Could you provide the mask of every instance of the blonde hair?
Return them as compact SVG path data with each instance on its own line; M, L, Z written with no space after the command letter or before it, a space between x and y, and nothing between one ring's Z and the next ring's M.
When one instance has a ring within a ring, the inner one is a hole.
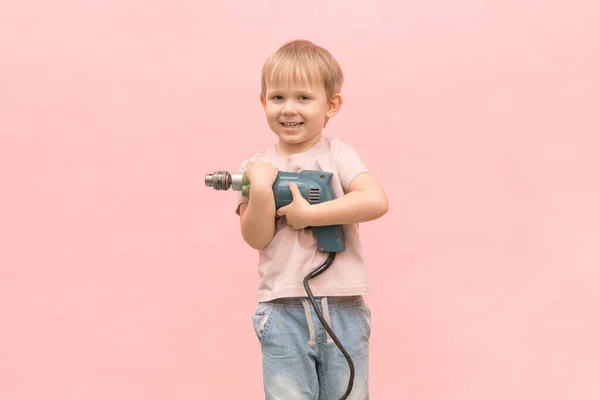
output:
M343 72L337 60L325 49L307 40L293 40L283 45L276 51L268 57L263 66L261 80L261 94L265 97L267 84L281 85L302 82L312 85L320 84L324 86L328 99L332 100L333 96L341 91L344 78Z

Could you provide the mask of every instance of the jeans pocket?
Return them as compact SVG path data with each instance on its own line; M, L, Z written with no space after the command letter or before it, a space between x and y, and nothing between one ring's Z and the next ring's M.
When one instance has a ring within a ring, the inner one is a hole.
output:
M367 337L370 337L371 333L371 312L370 308L364 300L360 300L362 301L358 302L357 307L360 313L362 321L366 331Z
M267 326L268 321L273 309L273 306L267 303L263 302L259 303L253 316L253 324L255 332L260 343L262 344L265 334Z

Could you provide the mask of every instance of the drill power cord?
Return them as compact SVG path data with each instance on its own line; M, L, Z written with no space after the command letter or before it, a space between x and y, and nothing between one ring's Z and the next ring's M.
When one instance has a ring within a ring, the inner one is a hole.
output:
M331 252L324 263L305 277L303 283L304 283L304 287L308 295L310 303L311 303L316 314L323 326L342 353L348 362L350 370L350 375L346 393L339 399L342 400L347 399L352 389L355 374L354 365L352 359L335 334L330 326L328 325L318 307L308 283L309 280L319 275L327 269L332 263L336 255L336 252Z

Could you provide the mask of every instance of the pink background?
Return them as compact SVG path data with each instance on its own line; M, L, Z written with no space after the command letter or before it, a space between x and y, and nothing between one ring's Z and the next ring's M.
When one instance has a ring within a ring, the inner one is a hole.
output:
M600 176L600 7L596 1L377 0L354 8L346 1L304 2L228 0L219 2L106 0L95 1L2 1L0 11L0 399L109 399L113 400L198 399L261 399L260 351L251 324L257 280L255 252L243 243L234 211L234 193L204 188L203 175L218 169L236 170L241 160L274 141L259 104L259 72L265 57L283 42L301 36L328 47L341 62L347 75L344 107L325 132L353 144L388 191L391 211L382 219L361 226L374 291L367 298L373 313L371 386L373 399L464 400L600 399Z

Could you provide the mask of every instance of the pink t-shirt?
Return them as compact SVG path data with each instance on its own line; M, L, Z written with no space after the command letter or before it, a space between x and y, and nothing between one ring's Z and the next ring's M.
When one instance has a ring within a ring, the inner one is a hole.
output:
M320 266L326 260L328 253L318 251L316 238L311 228L296 230L287 225L283 218L276 217L276 227L275 236L267 247L259 251L258 270L260 281L258 289L258 301L266 301L283 297L307 297L306 291L303 286L303 280L306 275ZM319 170L333 173L331 186L336 198L340 197L347 193L351 181L359 174L368 170L352 147L336 139L321 136L320 141L306 152L284 156L278 155L274 146L258 153L242 163L241 170L245 171L249 161L261 160L272 163L282 172L298 172L302 170ZM365 294L369 292L367 273L360 242L358 224L344 225L345 250L337 254L331 266L323 273L308 282L314 296L344 296ZM249 200L237 191L237 213L239 213L239 205Z

